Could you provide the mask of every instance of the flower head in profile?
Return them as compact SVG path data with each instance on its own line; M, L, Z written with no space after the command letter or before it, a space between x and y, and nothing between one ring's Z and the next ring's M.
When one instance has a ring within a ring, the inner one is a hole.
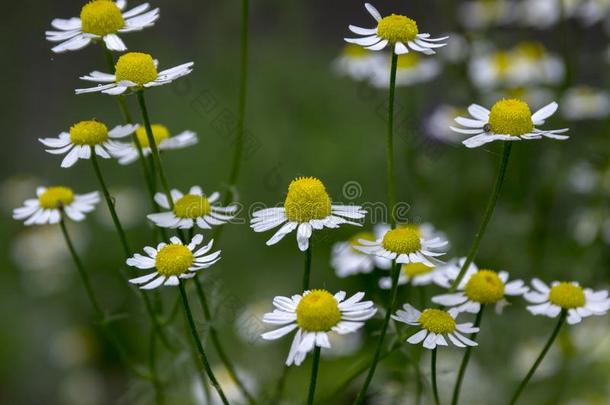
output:
M159 8L149 10L150 5L145 3L125 12L124 10L128 1L124 0L113 1L107 0L92 0L83 6L79 17L73 17L69 19L55 19L50 23L54 29L45 32L47 41L60 43L51 49L54 53L59 53L81 49L92 42L103 40L106 48L115 51L125 51L127 48L118 34L139 31L145 28L153 26L159 16Z
M251 221L251 226L255 232L263 232L282 225L278 231L267 242L268 246L276 244L289 233L297 228L297 243L301 251L307 250L309 246L309 240L314 230L320 230L324 228L337 228L343 224L349 224L359 226L361 225L351 219L363 219L366 213L360 206L332 204L331 200L324 185L319 179L312 177L298 177L290 183L283 207L276 207L259 210L253 213L253 217Z
M32 225L53 224L57 223L61 220L64 213L69 218L75 221L81 221L85 219L85 214L94 210L96 205L100 200L98 192L93 192L82 195L75 194L73 190L64 186L54 186L52 187L40 187L36 190L37 198L27 199L22 207L17 208L13 210L13 218L17 220L25 220L24 225Z
M316 346L323 348L330 348L329 333L333 332L342 335L354 332L361 328L367 320L377 313L372 301L362 301L364 293L360 292L347 299L345 292L341 291L333 295L325 290L312 290L289 297L278 296L273 299L274 311L264 315L263 322L280 326L278 329L262 334L262 338L266 340L273 340L278 339L297 329L285 364L289 366L293 364L300 365L308 353Z
M60 166L66 168L73 166L80 159L89 159L92 152L101 157L108 159L123 146L119 143L113 140L115 139L122 138L131 134L136 130L137 125L129 125L117 126L110 130L105 124L97 120L88 120L79 122L70 127L69 131L60 133L57 138L44 138L39 140L43 145L47 147L46 152L53 154L66 154Z
M146 217L159 227L168 228L190 229L196 225L202 229L210 229L214 226L224 224L233 219L238 206L232 205L223 207L216 203L221 195L216 191L207 197L199 186L193 186L186 195L176 189L170 191L173 201L173 207L171 210L167 197L164 193L157 193L154 198L157 203L160 207L170 211L150 214Z
M128 280L133 284L139 285L141 289L153 289L162 285L169 286L177 286L181 279L188 279L194 277L197 271L211 266L220 260L221 250L206 254L212 249L213 239L206 245L197 249L203 240L203 235L197 233L188 245L183 244L179 238L175 237L170 238L170 244L160 243L156 248L147 246L143 248L146 255L135 254L126 261L127 265L141 269L156 269L152 273Z
M359 240L363 239L373 241L380 237L385 230L382 226L376 226L373 232L366 231L356 233L353 237L346 241L337 242L333 246L331 254L331 265L335 270L337 276L342 278L352 275L363 273L371 273L375 268L388 269L391 267L391 261L386 258L368 255L356 249L355 246L361 246Z
M568 324L575 324L580 322L584 318L595 315L599 316L604 315L610 310L610 300L607 290L594 291L589 288L582 288L577 282L553 282L550 287L539 279L535 278L531 281L533 289L524 296L527 301L533 304L527 307L527 310L534 315L542 315L553 318L557 316L563 311L567 311L567 320Z
M518 99L502 99L494 104L491 111L477 104L473 104L468 107L468 111L473 118L458 117L454 120L465 128L450 127L453 131L472 136L462 142L467 148L475 148L496 140L509 141L530 140L542 139L543 137L560 140L566 140L570 137L560 134L567 132L568 128L556 130L542 130L535 127L544 124L545 120L555 113L559 105L554 101L532 114L528 104Z
M120 95L126 92L135 92L147 88L159 86L171 83L171 82L192 72L194 62L188 62L166 70L157 71L157 61L149 54L137 52L130 52L120 56L115 66L115 73L113 74L94 71L87 75L79 78L82 80L98 83L97 87L78 89L74 93L79 94L99 92L111 95Z
M423 342L423 347L430 350L434 349L438 346L448 346L447 339L454 345L462 348L468 346L478 346L476 342L464 336L463 333L479 333L479 328L470 323L457 324L456 319L459 313L454 309L447 311L439 309L425 309L422 313L409 304L404 304L403 310L399 310L391 317L395 320L412 326L418 326L422 329L407 339L407 342L411 344L418 344Z
M520 296L530 291L522 280L513 280L509 282L509 274L505 271L498 272L487 269L480 269L472 262L457 287L457 292L453 293L438 295L432 298L432 302L447 307L451 307L460 312L478 313L482 305L494 305L497 313L501 313L503 308L508 303L505 296ZM457 277L466 259L462 258L458 261L453 261L447 264L440 285L448 288Z
M172 136L168 128L161 124L152 124L151 127L156 146L159 151L180 149L197 144L198 140L196 132L187 130ZM138 147L134 141L130 143L120 143L118 149L114 152L113 156L117 158L120 164L125 165L132 163L139 158L139 154ZM139 145L142 149L142 155L149 156L152 152L148 137L144 126L140 126L135 130Z
M365 8L377 22L377 26L372 28L364 28L352 25L349 26L349 30L354 33L361 36L360 38L345 38L346 42L363 46L367 49L375 51L379 51L389 46L395 54L400 55L405 54L409 52L409 48L413 51L419 52L430 55L435 53L434 49L446 46L441 41L445 40L449 37L435 38L431 38L430 34L426 33L420 33L417 23L412 19L402 15L394 14L384 17L382 17L378 10L369 3L365 3Z
M414 286L421 286L433 284L440 284L444 278L445 271L444 266L432 266L419 262L415 263L402 264L398 281L398 285L410 284ZM385 289L391 289L391 277L382 277L379 281L380 288Z

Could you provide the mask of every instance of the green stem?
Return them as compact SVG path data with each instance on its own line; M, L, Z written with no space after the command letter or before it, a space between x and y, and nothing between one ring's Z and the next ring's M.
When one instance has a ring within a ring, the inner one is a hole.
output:
M432 387L434 399L436 405L440 405L440 401L438 392L437 379L436 362L437 352L437 348L432 349L431 360L431 377Z
M312 405L314 404L315 393L318 373L320 360L321 349L319 346L315 346L313 358L309 389L307 404Z
M512 141L504 141L503 152L493 190L491 194L484 214L482 220L464 264L463 264L457 277L449 289L449 292L454 292L464 276L468 268L475 258L478 251L479 245L484 235L493 213L501 190L503 185L507 169L512 146Z
M388 114L387 139L387 158L388 204L391 228L394 229L396 226L395 208L396 204L396 192L395 185L394 162L393 140L394 122L394 110L395 88L397 64L398 55L392 52L390 82L389 87Z
M310 286L311 263L312 257L312 253L311 240L308 248L305 252L304 268L303 281L303 291L305 291L309 290Z
M460 366L453 393L451 405L456 405L458 404L461 387L465 372L468 365L471 354L472 346L467 346L463 359ZM480 309L475 318L474 327L479 327L481 323L482 318L485 306L481 304ZM471 334L470 339L475 341L479 333L477 332Z
M188 323L192 338L196 346L200 361L211 383L217 392L221 400L224 405L230 405L225 395L212 370L202 345L192 314L183 282L180 280L179 287L182 300L185 316L188 322Z
M509 403L509 405L514 405L517 401L520 395L524 389L542 361L556 338L567 316L567 310L562 310L558 321L549 339L543 348L540 354L523 380L522 380Z
M391 318L392 312L396 304L398 289L398 280L400 273L400 264L394 262L392 269L391 300L387 310L375 353L374 357L364 383L354 403L356 405L363 403L369 386L375 373L378 362L379 362L385 338Z

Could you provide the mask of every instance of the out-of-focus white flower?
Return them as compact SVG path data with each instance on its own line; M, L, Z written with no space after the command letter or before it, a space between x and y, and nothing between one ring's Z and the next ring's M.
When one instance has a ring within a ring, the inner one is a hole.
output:
M84 365L95 353L94 341L89 330L82 327L72 326L61 330L51 337L49 352L51 358L55 364L64 369L68 369Z
M451 32L453 33L448 33L448 35L451 39L442 53L438 54L442 59L450 63L458 63L464 61L468 57L470 50L470 45L466 38L460 34Z
M382 55L366 49L358 45L352 44L347 44L343 49L341 53L333 62L333 68L340 74L345 75L355 80L363 80L370 77L374 64Z
M601 119L606 118L610 113L610 96L604 91L586 86L577 86L569 89L565 92L562 98L562 105L561 112L564 117L569 120L578 120Z
M129 187L124 187L110 190L115 203L115 209L123 227L129 229L139 225L144 222L141 207L146 206L148 203L142 193ZM102 225L109 229L115 229L114 223L108 210L97 210L96 213L97 218Z
M541 348L544 344L544 338L538 339L531 339L522 343L518 343L510 360L513 366L508 368L516 378L521 378L528 372L532 365L532 359L539 355ZM560 365L560 350L559 345L552 345L544 360L531 378L535 380L542 380L552 375L557 370Z
M570 169L568 175L568 184L570 189L578 193L587 194L596 190L596 187L599 180L599 174L589 162L580 162Z
M449 105L443 104L436 107L430 115L424 120L423 127L425 135L426 135L434 139L445 143L456 144L460 143L467 138L467 135L458 134L449 128L454 124L456 118L466 114L466 110Z
M437 60L429 57L422 57L417 53L413 52L398 56L396 75L396 86L407 86L429 81L438 75L441 70L441 65ZM372 85L379 88L389 88L390 80L391 66L389 58L377 58L375 63L372 66L372 70L370 80Z
M36 177L28 175L17 175L5 179L0 185L0 205L2 209L11 212L15 206L20 204L31 196L31 190L39 186L44 181Z
M516 12L518 16L517 19L521 25L527 26L539 29L546 29L557 23L561 18L561 0L522 0L517 6Z
M328 334L328 336L332 349L326 348L322 348L321 353L322 357L330 358L343 357L348 356L354 353L362 346L363 338L361 331L357 331L354 333L342 335L338 334Z
M212 370L220 385L227 399L231 403L245 403L246 399L237 384L224 367L216 366ZM211 405L222 405L223 403L212 385L206 380L209 383L207 388L210 394L211 402L206 401L206 395L201 384L201 378L198 377L193 379L192 386L192 390L193 396L198 404ZM255 379L250 374L238 369L236 372L240 381L241 381L249 392L256 392L257 387Z
M259 300L249 304L239 313L235 320L234 327L237 336L245 342L251 344L263 345L269 342L259 337L267 328L263 322L263 318L268 309L268 300L264 300Z
M472 30L483 29L490 27L508 24L514 19L515 11L515 2L504 0L472 0L460 4L458 16L463 25L467 28Z
M572 13L584 26L590 26L607 19L610 11L610 0L581 0L575 5Z

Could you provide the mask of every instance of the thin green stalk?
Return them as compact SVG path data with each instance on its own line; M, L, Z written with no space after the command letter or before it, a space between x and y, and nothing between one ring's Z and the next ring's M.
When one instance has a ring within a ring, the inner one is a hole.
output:
M387 160L388 201L388 205L390 220L390 224L393 230L396 226L396 219L394 210L396 205L396 192L395 185L394 162L393 140L394 122L394 107L396 75L398 55L392 51L391 64L391 69L389 89L388 112L387 141Z
M307 405L313 405L314 403L315 393L318 373L320 360L321 349L319 346L315 346L313 358L309 389L308 396Z
M356 405L363 403L370 384L375 373L377 365L380 359L384 341L390 322L392 313L395 307L398 293L398 280L400 273L400 264L394 263L392 267L392 281L390 305L388 306L381 332L378 342L374 357L364 383L354 403Z
M192 338L195 343L201 364L203 367L212 385L215 389L224 405L230 405L221 387L212 370L200 339L192 314L183 282L180 280L179 287L182 300L185 316L188 322Z
M522 380L509 403L509 405L514 405L517 401L520 395L528 383L542 361L558 335L561 328L564 323L567 316L567 310L562 310L558 321L549 339L543 348L540 354L523 380Z
M512 146L512 141L505 141L503 147L503 151L501 160L499 164L498 172L492 193L490 197L480 225L465 261L461 268L457 277L449 289L449 292L454 292L464 276L468 268L475 258L479 248L479 245L484 235L493 213L501 190L503 185L507 169Z
M471 354L472 346L467 346L464 355L463 359L460 366L453 393L451 405L456 405L458 404L461 387L465 372L468 365ZM485 306L481 304L480 309L475 318L474 327L478 328L480 326ZM479 333L477 332L471 334L470 339L475 341Z
M310 286L311 264L312 257L312 253L311 240L308 248L305 252L304 268L303 281L303 291L309 290Z
M436 405L440 405L440 401L438 391L437 380L436 361L437 353L437 349L436 347L432 350L431 359L431 377L432 387L434 399Z

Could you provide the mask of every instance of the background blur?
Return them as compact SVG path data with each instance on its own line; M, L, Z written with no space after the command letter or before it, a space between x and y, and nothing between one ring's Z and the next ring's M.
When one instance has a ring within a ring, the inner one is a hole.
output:
M451 45L434 58L438 76L416 79L398 90L396 150L399 199L410 206L404 220L431 223L447 234L452 245L448 257L465 255L489 195L496 170L499 144L468 151L459 142L463 139L444 130L457 111L474 102L489 106L505 94L524 96L535 109L555 99L563 108L544 125L549 128L571 127L569 142L545 140L515 144L505 187L476 263L484 267L508 270L514 278L576 281L595 288L608 288L610 261L610 189L608 71L608 1L565 1L563 12L559 1L379 1L374 2L383 15L394 11L417 19L421 31L437 36L452 32ZM3 107L0 111L4 132L0 163L0 314L0 404L151 404L152 387L125 372L116 353L92 322L92 312L57 226L27 227L11 219L11 210L33 195L37 185L66 184L82 194L98 188L90 165L82 161L71 169L60 169L60 157L45 153L37 137L54 137L78 121L95 117L113 126L122 122L114 98L99 94L75 96L73 89L83 86L77 76L106 66L99 46L55 56L43 36L53 18L78 16L82 1L6 2L1 18ZM360 1L302 1L252 0L246 155L238 192L241 203L282 203L289 181L307 174L323 179L332 198L345 203L385 202L385 91L340 70L354 60L339 61L349 23L369 27L373 22ZM151 52L164 68L193 60L196 68L189 77L147 93L152 120L167 125L174 134L190 128L199 134L199 145L163 155L171 186L183 189L199 183L206 191L225 190L232 153L232 127L235 123L239 60L240 1L151 1L162 13L154 28L123 36L130 50ZM299 292L303 260L292 233L275 247L264 246L271 233L255 234L244 224L227 225L219 245L224 258L202 276L211 295L223 342L244 376L258 393L274 392L291 338L265 344L256 338L264 328L257 319L271 308L271 297ZM610 404L610 324L607 317L592 317L564 332L523 396L522 404ZM506 397L529 368L556 321L529 315L520 299L501 316L487 316L463 388L463 404L490 404ZM124 270L121 250L103 202L87 221L69 226L106 310L125 316L112 325L136 358L145 361L149 335L148 320L141 304L115 273ZM338 403L349 403L360 383L339 388L355 368L370 359L381 319L375 318L358 338L340 342L321 366L318 398ZM110 160L102 163L133 247L150 244L150 227L144 220L148 204L138 164L122 167ZM355 234L355 227L315 234L312 286L354 292L364 289L380 304L388 298L376 285L381 274L338 279L329 263L330 246ZM167 403L205 403L188 350L173 357L157 345L159 368L166 382ZM403 354L398 353L380 366L371 390L370 404L412 403L417 381ZM439 354L441 395L448 396L462 352L448 348ZM298 404L305 397L310 362L289 372L285 397ZM535 50L523 81L505 78L519 51ZM167 314L179 295L174 288L162 288L158 298ZM172 325L172 338L186 344L181 312ZM401 303L418 296L403 286ZM198 318L202 314L194 296L191 303ZM554 58L548 72L541 58ZM429 360L421 362L426 381ZM137 113L135 100L129 99L132 112Z

